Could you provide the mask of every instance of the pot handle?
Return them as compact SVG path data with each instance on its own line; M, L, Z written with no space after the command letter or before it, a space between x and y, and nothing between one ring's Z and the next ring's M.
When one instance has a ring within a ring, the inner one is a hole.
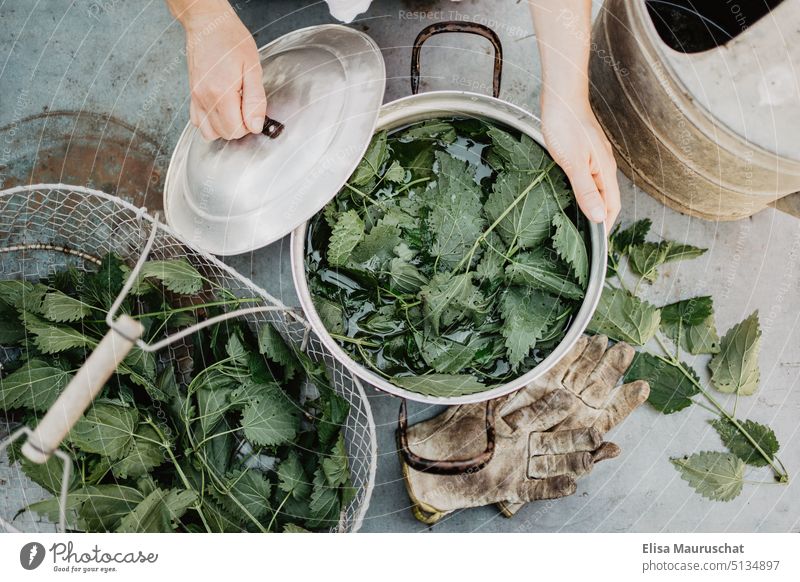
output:
M474 473L482 469L489 463L493 456L495 448L495 429L494 422L495 400L486 401L486 414L485 418L486 436L486 447L483 452L473 457L465 459L435 460L424 458L411 451L408 442L408 434L407 405L406 400L402 399L399 413L397 434L399 451L404 462L413 469L422 472L439 475L457 475Z
M432 36L442 33L465 33L474 34L488 39L494 47L493 96L498 99L500 93L503 57L502 45L498 36L492 29L482 24L458 21L446 21L432 24L420 31L415 40L412 48L410 77L412 94L417 94L419 90L420 60L421 47Z

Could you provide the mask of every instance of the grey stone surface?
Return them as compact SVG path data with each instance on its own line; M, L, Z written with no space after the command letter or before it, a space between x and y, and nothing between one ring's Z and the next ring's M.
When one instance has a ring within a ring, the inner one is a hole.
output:
M800 531L800 438L797 420L800 416L800 330L800 229L796 220L772 209L736 223L708 223L677 214L656 203L620 175L623 192L623 222L649 216L654 222L654 235L710 248L703 258L666 267L658 284L642 290L656 305L702 293L715 296L718 328L723 331L758 308L764 329L761 390L756 396L739 399L738 415L773 425L782 445L781 457L794 478L789 486L746 484L743 494L729 504L704 501L681 480L667 458L703 450L721 450L721 444L707 423L712 414L698 407L665 417L644 406L610 436L624 449L621 458L599 465L592 475L580 481L577 494L567 499L528 505L515 519L506 520L492 507L458 512L430 529L412 519L400 474L393 437L399 400L374 391L369 393L378 426L379 448L378 482L363 531ZM112 114L157 138L168 155L187 119L187 80L182 53L183 35L160 0L141 2L82 0L66 3L7 0L0 9L0 126L47 109L82 109ZM441 0L392 2L380 0L355 24L373 36L382 48L387 65L387 101L408 94L409 45L420 28L433 20L459 18L488 23L500 34L507 54L502 97L535 112L540 84L538 60L526 5L499 0L469 0L456 4ZM423 57L424 89L456 87L486 92L490 82L490 48L480 39L444 35L433 39ZM241 1L235 5L260 44L297 27L332 21L324 4L283 0ZM289 304L297 305L288 262L288 239L228 262ZM768 471L749 468L748 480L768 481ZM412 405L415 418L432 415L435 409ZM414 10L439 11L430 19L406 14ZM730 408L734 399L720 398Z

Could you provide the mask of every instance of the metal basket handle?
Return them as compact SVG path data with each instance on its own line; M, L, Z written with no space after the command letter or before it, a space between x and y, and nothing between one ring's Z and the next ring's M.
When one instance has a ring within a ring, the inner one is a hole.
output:
M491 28L482 24L458 21L447 21L432 24L421 30L415 40L412 48L410 77L412 94L417 94L419 90L420 74L420 57L422 45L432 36L443 33L463 33L474 34L487 39L491 42L494 49L493 90L493 96L498 99L500 92L503 61L503 54L502 45L498 36Z
M487 444L485 450L477 455L466 459L434 460L423 457L411 451L408 442L408 436L407 401L403 399L400 406L397 435L398 441L398 447L404 462L413 469L422 472L439 475L459 475L477 472L485 467L492 459L495 449L495 400L486 401L486 413L485 420Z

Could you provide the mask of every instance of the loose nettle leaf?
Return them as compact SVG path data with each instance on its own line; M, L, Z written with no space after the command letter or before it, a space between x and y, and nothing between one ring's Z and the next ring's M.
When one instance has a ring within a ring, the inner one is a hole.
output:
M330 264L341 266L346 264L349 258L351 253L358 243L363 239L365 231L364 223L355 210L350 210L341 214L333 227L331 236L329 242L327 257Z
M648 217L635 222L623 230L619 224L618 224L610 236L609 244L611 252L616 253L626 254L630 246L645 243L645 238L651 228L652 222Z
M661 328L664 332L674 343L692 354L711 354L719 352L719 341L713 315L713 299L709 296L701 296L672 303L661 308Z
M627 252L632 270L651 283L657 278L658 274L657 268L667 262L699 257L708 250L689 245L676 243L672 241L663 241L658 243L644 242L628 245Z
M709 363L712 384L719 390L726 393L736 393L740 395L753 395L758 388L760 379L760 371L758 363L760 348L761 333L757 310L746 319L732 327L725 335L720 342L719 353L714 356Z
M730 501L741 493L743 487L745 463L734 454L717 452L700 452L687 457L670 459L681 474L682 478L699 493L708 499L722 501Z
M779 443L773 430L769 427L751 420L737 421L753 439L767 456L767 459L758 451L754 445L729 419L719 418L710 422L727 448L744 462L753 466L762 467L766 466L773 460L779 449Z
M670 414L690 406L693 402L692 397L700 393L695 382L699 383L699 378L689 366L683 363L683 367L693 378L688 378L678 367L646 352L637 352L631 364L624 377L624 382L631 382L637 380L646 380L649 384L650 389L648 401L655 409L665 414Z
M587 328L590 332L604 334L618 341L624 341L637 345L643 345L653 337L658 329L660 321L660 309L634 296L622 289L612 287L607 285L603 290L598 306Z

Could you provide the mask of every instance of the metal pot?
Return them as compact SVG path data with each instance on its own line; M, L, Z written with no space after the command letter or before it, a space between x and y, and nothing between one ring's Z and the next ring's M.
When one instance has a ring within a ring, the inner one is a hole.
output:
M502 50L496 34L486 27L472 23L435 23L422 30L415 41L412 52L411 79L412 95L383 105L379 113L376 132L402 127L414 122L442 117L460 116L470 118L478 118L508 126L521 132L543 145L539 120L530 113L499 98L502 61ZM354 374L381 390L406 399L433 404L451 405L486 401L516 391L545 373L573 347L587 326L595 310L602 291L606 271L607 245L605 229L602 224L590 223L591 258L588 287L584 301L563 338L550 355L534 368L510 382L492 387L481 393L451 397L432 397L416 393L393 384L354 360L331 336L325 328L311 298L305 266L305 245L308 222L293 230L291 238L291 262L294 283L303 309L312 327L316 331L326 348ZM494 97L462 91L437 91L418 94L419 78L419 60L421 45L431 36L443 32L463 32L480 35L490 40L495 47Z

